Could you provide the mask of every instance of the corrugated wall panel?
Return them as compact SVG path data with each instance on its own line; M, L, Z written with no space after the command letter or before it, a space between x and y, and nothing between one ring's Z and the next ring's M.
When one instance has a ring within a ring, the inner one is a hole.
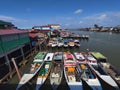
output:
M0 46L0 54L4 52L3 51L1 45Z
M19 46L19 42L18 39L16 40L9 41L7 42L3 42L3 49L6 51L10 50L18 46Z
M0 54L3 53L2 45L1 36L0 37Z
M19 37L18 39L10 41L2 42L0 39L0 54L4 52L3 51L7 52L8 51L15 48L28 42L30 42L30 40L28 36L27 36L23 38L21 38ZM3 49L2 50L2 48L3 48Z
M30 41L29 37L24 37L26 38L21 38L20 37L19 42L21 45L26 43Z

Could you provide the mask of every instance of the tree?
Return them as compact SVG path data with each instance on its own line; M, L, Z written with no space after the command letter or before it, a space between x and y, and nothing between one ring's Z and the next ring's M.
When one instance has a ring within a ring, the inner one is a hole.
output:
M98 28L100 27L96 24L94 24L95 29L96 28Z

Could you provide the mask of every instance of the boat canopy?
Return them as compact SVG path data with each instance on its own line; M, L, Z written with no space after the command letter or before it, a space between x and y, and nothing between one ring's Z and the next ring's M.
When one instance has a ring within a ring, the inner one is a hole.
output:
M105 56L98 52L92 52L92 55L97 59L107 59Z
M67 59L72 59L74 57L70 54L68 54L66 55Z
M57 54L54 56L54 60L58 60L62 59L62 54Z
M46 57L45 57L44 61L52 61L52 60L54 53L47 53Z
M40 53L39 53L33 58L36 59L44 59L46 53L44 52Z

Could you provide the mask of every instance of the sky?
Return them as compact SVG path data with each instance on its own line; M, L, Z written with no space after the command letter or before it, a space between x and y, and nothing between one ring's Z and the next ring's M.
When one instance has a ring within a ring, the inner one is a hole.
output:
M93 24L98 24L100 26L115 26L120 25L120 8L119 3L120 5L120 0L0 0L0 20L8 21L13 23L13 24L19 28L31 28L34 26L40 26L50 24L60 24L62 28L79 28L88 27L92 27L95 25Z

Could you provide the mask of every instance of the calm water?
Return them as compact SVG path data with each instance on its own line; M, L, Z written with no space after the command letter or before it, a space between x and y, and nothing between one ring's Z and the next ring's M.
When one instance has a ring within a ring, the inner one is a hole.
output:
M78 34L78 32L81 36L83 34L87 35L86 34L90 36L89 40L88 41L84 40L81 40L81 45L80 50L82 51L86 51L86 49L88 49L92 51L96 51L100 52L107 57L109 62L114 65L114 66L120 70L120 34L111 33L105 32L93 32L81 31L73 30L75 31L71 31Z
M90 36L89 40L81 40L81 44L80 48L65 48L67 49L61 48L56 48L56 49L54 48L47 51L51 51L49 52L53 51L51 52L60 51L70 51L68 50L75 51L86 51L86 49L88 49L92 51L96 51L100 52L108 58L108 62L109 62L114 65L114 66L120 70L120 34L115 34L114 32L114 34L103 32L93 32L81 31L77 31L73 30L75 31L71 31L78 34L79 33L81 35L88 35ZM17 85L15 84L18 84L18 79L16 74L15 77L11 80L9 84L5 85L4 85L3 89L1 88L0 90L6 90L10 89L13 90L15 89ZM49 78L48 76L48 80L47 80L45 85L42 86L44 87L41 87L41 90L51 90L50 81L49 83ZM32 81L32 85L29 85L27 86L28 90L34 90L36 81L36 79L35 77ZM61 90L61 88L63 89L63 87L61 86L65 85L64 87L66 88L64 90L69 90L68 86L66 84L65 79L64 77L62 83L60 86L58 90ZM4 88L6 87L7 89ZM25 90L24 88L23 90Z

